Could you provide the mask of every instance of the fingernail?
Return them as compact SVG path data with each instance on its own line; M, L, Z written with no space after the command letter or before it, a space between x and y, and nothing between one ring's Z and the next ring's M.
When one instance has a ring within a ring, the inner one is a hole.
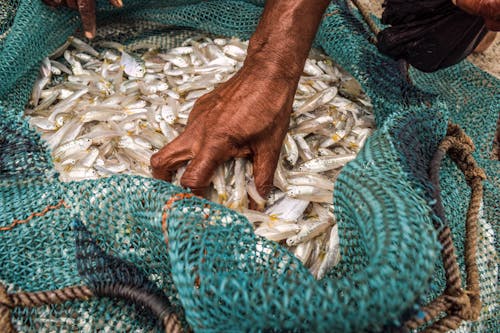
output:
M121 7L123 6L123 4L122 0L115 0L116 6Z
M85 34L86 38L91 39L95 36L94 35L92 32L88 31L86 31Z

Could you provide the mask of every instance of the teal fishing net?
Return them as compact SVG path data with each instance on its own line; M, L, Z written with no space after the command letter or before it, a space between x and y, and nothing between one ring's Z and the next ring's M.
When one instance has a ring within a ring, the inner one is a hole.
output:
M26 332L79 331L161 331L160 316L140 295L146 295L178 315L183 325L199 332L250 331L288 331L341 332L386 331L399 328L408 318L421 315L420 308L442 293L446 283L435 226L445 224L433 214L432 186L427 175L429 163L446 131L448 121L458 123L475 142L474 156L487 175L479 228L477 261L479 266L482 309L479 321L463 323L459 331L492 332L498 330L498 240L500 165L490 157L500 103L499 80L465 62L433 74L410 72L414 85L408 84L394 61L379 54L375 46L368 42L369 30L344 0L329 5L315 43L356 78L373 101L378 127L356 159L344 168L335 184L334 205L339 227L342 261L323 279L317 282L294 256L278 244L254 235L251 225L242 216L210 201L184 194L189 192L162 181L134 176L115 176L101 180L60 183L47 147L22 115L42 59L52 52L80 27L77 13L64 9L53 10L38 0L6 0L0 6L0 283L6 290L0 293L0 325L7 312L15 329ZM99 1L97 38L114 40L129 44L146 41L164 48L173 47L199 31L249 39L262 12L263 1L234 1L126 0L123 9L114 9L104 1ZM452 231L462 275L465 276L464 259L465 219L470 193L460 170L447 158L441 168L441 190L448 223ZM87 286L95 297L81 298L58 304L13 307L4 294L58 290L71 286ZM167 225L168 245L162 230L162 224Z

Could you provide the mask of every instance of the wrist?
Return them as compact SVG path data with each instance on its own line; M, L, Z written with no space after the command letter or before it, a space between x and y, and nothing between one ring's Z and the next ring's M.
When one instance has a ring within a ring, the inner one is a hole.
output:
M250 40L247 57L251 61L273 64L269 70L281 76L298 79L303 70L304 64L316 33L323 14L330 0L296 0L292 1L286 0L267 0L264 11L254 34Z
M251 76L258 80L272 81L274 86L280 87L281 83L286 84L287 87L292 86L296 89L296 86L302 73L303 66L300 67L284 59L278 59L274 57L270 57L268 53L263 52L259 52L249 57L247 57L244 63L243 70Z
M289 80L299 80L301 73L302 75L305 60L306 59L289 48L282 47L280 43L256 40L250 40L245 66L254 68L254 69L264 73L269 77L278 78L283 78Z
M276 16L275 12L271 11L264 14L255 33L250 39L247 54L247 59L251 62L259 63L262 66L266 67L270 74L286 77L290 79L300 76L310 47L308 39L297 30L299 26L304 25L289 19L285 20L279 20ZM274 2L282 3L279 0ZM274 18L272 21L270 15Z

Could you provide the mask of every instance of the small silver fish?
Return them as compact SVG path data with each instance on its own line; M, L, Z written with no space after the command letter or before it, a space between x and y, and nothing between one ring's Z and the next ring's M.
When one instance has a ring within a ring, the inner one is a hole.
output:
M333 192L328 190L320 189L313 186L305 185L289 185L286 192L289 197L303 200L311 202L331 203L333 199Z
M339 168L343 166L347 163L355 159L356 155L354 154L347 154L349 155L335 156L321 156L310 160L300 165L298 169L299 171L308 172L322 172L331 170Z
M61 175L62 180L65 181L70 181L88 179L97 179L98 175L95 169L82 167L75 167L70 169L67 173Z
M231 57L239 61L243 61L246 56L246 49L241 47L242 46L232 44L228 44L228 45L223 46L223 52L230 57Z
M323 70L315 64L317 62L311 59L306 59L305 65L304 68L304 73L311 76L319 76L324 74Z
M334 183L327 177L320 174L315 173L299 172L289 173L287 178L289 185L306 186L311 186L315 187L319 189L325 189L333 192Z
M320 265L318 270L317 277L318 279L322 279L328 271L329 271L336 265L337 265L340 260L340 247L338 231L338 226L334 225L330 233L329 241L327 250L324 259Z
M316 94L309 99L298 109L294 111L294 115L296 116L312 111L320 105L329 103L337 94L338 90L336 87L331 87Z
M71 44L73 46L77 49L86 53L87 53L92 56L97 57L99 56L99 53L92 47L88 44L77 38L73 36L69 36L68 40Z
M93 166L99 155L99 150L96 148L90 148L86 155L79 161L79 164L83 167L91 168Z
M227 190L226 188L226 184L223 166L219 166L216 170L213 177L212 178L212 182L217 193L218 197L218 198L217 202L222 204L225 203L228 198Z
M144 76L146 72L145 64L141 61L130 55L124 51L121 51L121 58L120 63L123 67L126 74L132 77L140 78L144 77Z
M45 131L52 131L57 130L57 127L55 123L50 121L45 117L31 117L30 120L30 124L41 129Z
M271 206L266 209L266 214L278 217L285 220L292 221L298 221L303 215L305 211L309 205L309 201L295 199L288 196L284 196L283 198L279 200Z
M255 234L260 236L265 237L270 240L276 241L280 241L286 239L295 235L301 230L300 226L292 223L285 223L271 226L267 225L263 225L255 229Z
M313 242L307 241L309 242L304 242L297 245L293 252L296 257L305 265L311 256L311 255L313 248Z
M54 149L53 154L52 154L56 162L57 161L64 160L73 154L83 151L89 148L92 142L89 138L84 138L68 142Z
M298 244L309 240L323 233L331 224L327 221L311 220L313 221L308 221L302 225L299 232L294 236L288 238L286 242L288 246L294 246Z
M33 91L32 106L24 112L31 117L30 125L42 132L42 137L52 149L55 167L62 181L90 179L124 173L151 177L150 161L151 155L176 138L185 128L191 112L198 98L230 79L243 65L248 44L237 39L213 39L199 35L185 41L181 47L162 52L152 43L139 41L126 46L112 41L99 41L92 45L99 45L101 53L82 40L71 38L57 51L57 58L64 55L62 62L46 59L42 62L38 81ZM329 58L313 50L304 65L305 75L300 78L288 129L273 180L274 187L267 198L261 197L256 187L251 163L245 159L229 160L218 167L211 181L212 185L207 194L209 199L239 211L251 222L257 234L286 244L316 278L324 276L338 261L338 240L332 203L334 183L342 167L354 157L372 132L375 124L370 101L358 88L347 73L336 67ZM253 250L259 252L256 260L269 260L274 250L258 239ZM185 164L174 173L172 181L178 185L186 168ZM248 209L250 198L263 212ZM235 217L222 217L221 224L233 223ZM288 258L277 265L285 270Z
M46 76L41 78L36 82L32 92L31 99L31 104L35 106L35 108L38 104L41 94L42 89L48 84L50 80L50 76Z
M299 157L299 150L295 141L292 136L288 133L285 135L284 145L286 156L286 161L291 164L289 165L295 166Z
M228 201L229 208L239 211L241 211L242 208L247 206L247 200L248 200L247 196L245 174L245 166L247 162L244 158L236 158L235 160L234 175L235 189Z

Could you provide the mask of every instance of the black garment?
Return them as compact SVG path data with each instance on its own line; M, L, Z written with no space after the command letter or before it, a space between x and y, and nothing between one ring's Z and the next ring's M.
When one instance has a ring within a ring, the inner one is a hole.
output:
M449 0L385 0L384 5L385 9L382 18L382 23L392 26L385 29L378 34L378 47L379 51L397 60L403 59L416 68L425 72L431 72L454 65L468 56L480 42L487 32L483 18L471 15L459 9Z

